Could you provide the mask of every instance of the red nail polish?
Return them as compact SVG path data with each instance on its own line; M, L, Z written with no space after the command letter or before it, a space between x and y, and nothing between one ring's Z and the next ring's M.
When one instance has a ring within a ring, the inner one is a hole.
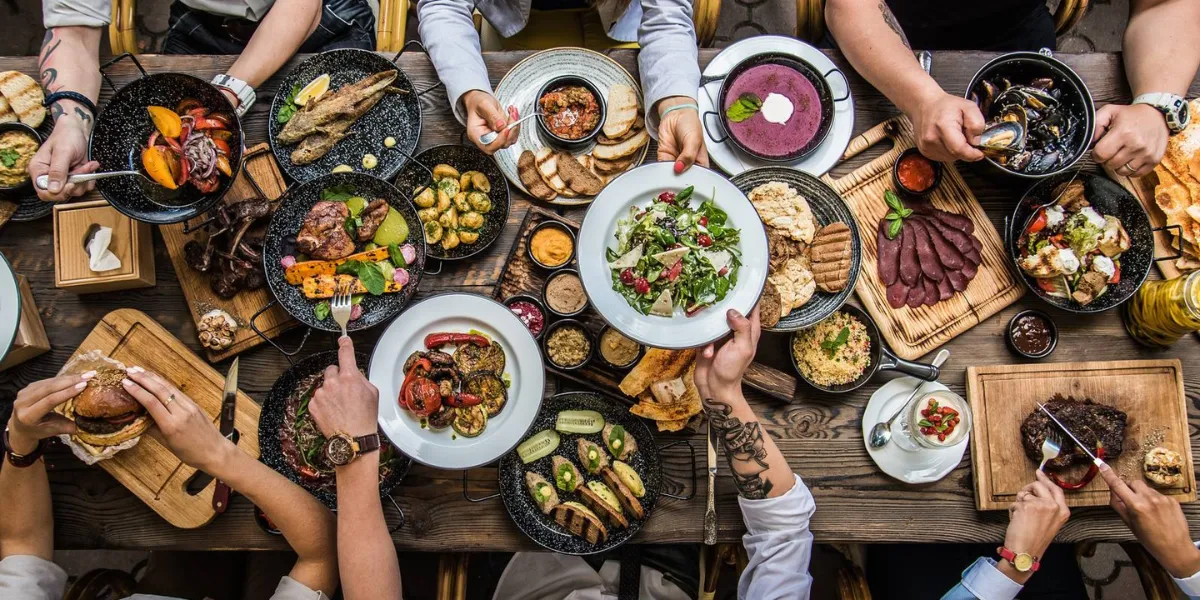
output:
M674 173L679 174L685 170L685 166L683 162L676 160L674 167Z

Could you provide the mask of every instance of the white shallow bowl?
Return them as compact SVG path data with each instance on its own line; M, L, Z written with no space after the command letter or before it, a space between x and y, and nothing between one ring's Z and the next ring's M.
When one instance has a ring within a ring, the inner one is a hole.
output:
M380 391L378 423L387 437L398 450L420 463L442 469L467 469L491 463L514 448L525 435L539 412L544 391L544 370L540 349L529 331L507 307L487 297L464 293L448 293L434 296L412 305L389 325L375 346L369 369L369 379ZM443 332L466 333L473 329L485 333L503 347L506 360L505 371L511 378L507 403L499 415L489 420L485 429L478 437L470 438L455 434L452 428L436 431L420 427L420 419L399 405L398 398L404 375L403 364L414 351L425 350L424 339L428 334Z
M716 341L730 332L725 313L731 308L748 315L761 295L768 271L768 247L765 229L753 205L737 187L718 173L695 165L681 174L675 174L671 161L643 165L623 174L608 184L588 209L578 235L579 270L586 294L595 310L618 331L642 344L657 348L680 349L697 347ZM606 248L617 246L615 235L618 220L626 217L631 206L648 206L661 191L675 191L694 185L692 207L710 199L728 214L727 225L741 230L739 246L742 263L736 284L721 301L688 318L678 306L672 318L641 314L612 288L611 272L606 261Z

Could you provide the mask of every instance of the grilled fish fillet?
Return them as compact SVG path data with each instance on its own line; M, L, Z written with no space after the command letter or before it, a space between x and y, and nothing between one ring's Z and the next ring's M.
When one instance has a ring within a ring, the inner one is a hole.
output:
M295 164L308 164L324 156L335 145L345 137L352 124L377 104L397 77L396 69L373 74L306 105L292 117L276 137L283 144L302 144L293 152L292 159Z

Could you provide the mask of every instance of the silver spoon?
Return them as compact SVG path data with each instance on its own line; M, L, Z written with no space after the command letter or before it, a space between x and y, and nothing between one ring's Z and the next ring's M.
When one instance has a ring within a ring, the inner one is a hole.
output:
M68 183L81 183L113 177L135 175L140 176L148 182L157 185L157 184L138 171L114 171L112 172L100 172L70 175L64 185ZM48 175L40 175L35 179L35 184L40 190L48 190L49 180Z
M870 433L869 442L872 448L879 448L884 446L889 442L892 435L891 428L892 424L895 420L921 391L925 382L921 382L912 393L902 406L886 421L875 424ZM935 367L940 367L947 359L949 355L949 351L943 348L935 357L931 364Z
M512 127L516 126L525 121L531 118L544 115L544 113L535 112L507 125L499 131L490 131L485 133L480 136L480 143L483 145L489 145L495 141L501 133Z

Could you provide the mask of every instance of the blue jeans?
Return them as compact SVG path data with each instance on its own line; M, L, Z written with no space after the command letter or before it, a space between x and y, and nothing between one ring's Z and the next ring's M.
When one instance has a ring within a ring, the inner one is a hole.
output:
M229 18L195 10L177 1L171 5L169 23L170 27L161 52L167 54L240 54L244 49L257 24L243 19ZM375 19L366 0L324 0L320 24L298 50L302 53L313 53L342 48L375 49Z

